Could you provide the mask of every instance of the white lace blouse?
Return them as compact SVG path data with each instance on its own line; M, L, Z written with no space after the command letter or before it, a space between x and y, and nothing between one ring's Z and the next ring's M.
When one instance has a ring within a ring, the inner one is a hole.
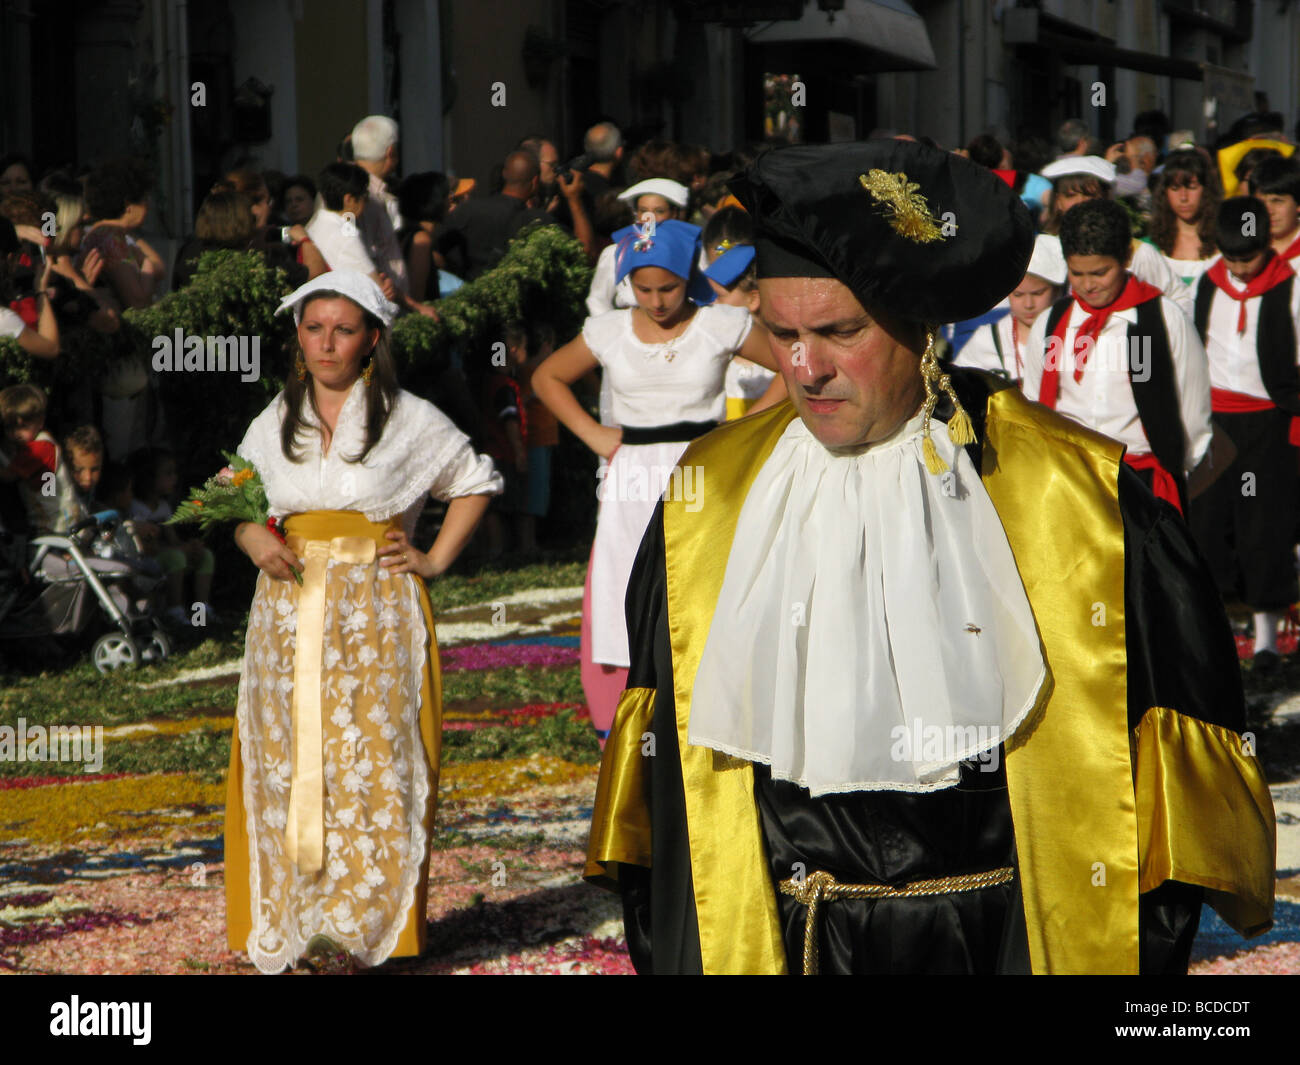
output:
M304 403L303 420L307 427L299 436L300 463L291 463L282 453L280 435L285 406L282 393L252 422L237 452L256 466L266 488L270 515L277 518L314 510L358 510L373 522L382 522L398 514L409 537L428 493L443 501L471 494L500 494L504 485L490 458L475 453L468 437L432 404L404 390L399 393L380 440L361 463L349 461L363 450L365 435L364 383L358 378L341 409L327 455L322 453L319 421L309 403Z

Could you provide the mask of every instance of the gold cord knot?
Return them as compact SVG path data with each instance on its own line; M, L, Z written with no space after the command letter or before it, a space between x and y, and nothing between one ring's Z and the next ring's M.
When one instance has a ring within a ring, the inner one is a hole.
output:
M939 453L931 437L930 421L936 405L940 391L946 394L955 408L948 422L949 439L959 448L975 442L976 437L969 415L965 411L952 387L950 376L941 372L935 352L936 332L931 328L927 332L927 342L920 366L924 382L926 395L923 410L923 453L928 471L936 475L947 472L948 466Z
M1005 867L985 872L914 881L899 888L886 884L842 884L829 871L819 870L799 878L790 878L777 884L781 893L792 897L807 908L803 957L804 975L817 975L819 970L818 921L821 903L842 899L910 898L969 892L1008 883L1014 879L1014 867Z

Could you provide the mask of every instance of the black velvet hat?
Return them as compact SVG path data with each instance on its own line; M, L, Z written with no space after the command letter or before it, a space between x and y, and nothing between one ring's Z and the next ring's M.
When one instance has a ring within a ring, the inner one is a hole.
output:
M755 221L758 277L831 276L847 285L865 307L882 306L903 319L934 324L965 320L986 312L1014 290L1024 276L1033 250L1034 234L1030 215L1015 193L992 172L961 157L914 142L884 139L858 143L798 146L770 150L729 183L731 190Z

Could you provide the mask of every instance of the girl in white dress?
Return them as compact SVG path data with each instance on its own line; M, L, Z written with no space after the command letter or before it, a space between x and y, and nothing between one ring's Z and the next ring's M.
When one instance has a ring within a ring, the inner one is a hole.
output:
M302 956L313 938L324 935L366 966L423 950L429 841L437 792L440 736L440 674L426 580L444 572L464 547L502 481L487 457L476 455L465 436L431 404L398 388L386 330L395 310L370 277L334 270L299 288L279 308L294 308L300 350L285 390L254 420L238 450L261 474L272 518L285 518L286 542L265 526L242 523L235 541L261 570L250 612L228 786L225 875L229 942L265 972L278 972ZM428 494L450 503L441 530L428 553L417 550L409 539Z
M766 333L744 308L721 305L697 306L686 294L699 253L699 228L670 220L655 227L630 227L615 234L617 281L630 276L638 306L589 318L581 334L539 366L532 381L538 398L597 455L610 460L600 478L597 528L588 577L589 593L584 612L584 682L594 726L603 743L625 682L629 659L624 597L634 558L657 501L666 489L693 506L705 488L701 471L672 472L688 443L723 420L725 413L724 379L727 367L736 353L775 370ZM600 424L580 406L569 386L600 365L612 386L612 415L619 428Z
M1172 152L1153 183L1149 240L1161 254L1170 269L1186 286L1193 297L1201 276L1218 257L1215 241L1215 224L1222 195L1218 174L1206 155L1192 147Z

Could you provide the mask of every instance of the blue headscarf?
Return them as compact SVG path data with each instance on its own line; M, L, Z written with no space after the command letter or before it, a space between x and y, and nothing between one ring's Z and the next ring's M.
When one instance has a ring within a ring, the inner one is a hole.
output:
M754 260L756 251L753 245L739 244L728 246L703 272L705 277L725 287L733 285Z
M616 285L637 268L657 265L687 282L687 296L699 305L713 302L715 295L696 267L701 245L701 228L692 224L671 219L656 224L652 231L649 225L632 225L614 232Z
M658 266L686 281L690 281L699 251L701 231L699 227L689 223L671 219L655 224L652 231L649 225L632 225L612 233L616 245L615 264L617 283L634 270L646 266Z

